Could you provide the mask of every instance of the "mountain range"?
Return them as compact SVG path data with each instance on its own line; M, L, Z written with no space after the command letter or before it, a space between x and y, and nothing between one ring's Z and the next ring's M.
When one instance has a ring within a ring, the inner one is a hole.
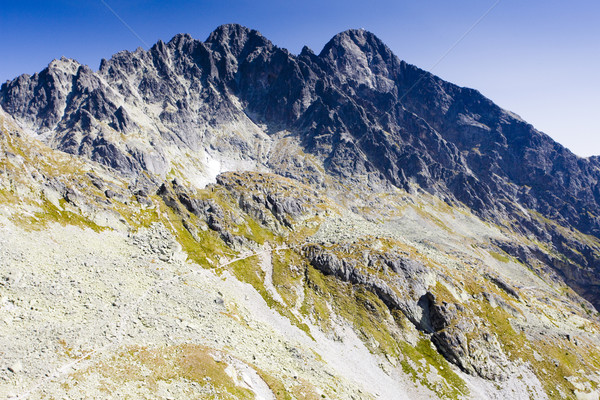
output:
M53 61L40 73L20 76L0 86L1 165L0 261L2 307L9 315L0 331L5 367L0 374L5 395L42 397L115 396L174 398L557 398L598 399L600 379L600 157L581 158L474 89L459 87L399 59L381 40L366 30L348 30L333 37L318 54L305 46L297 56L271 42L255 30L234 24L219 26L204 42L182 33L147 50L123 51L101 62L98 72L66 57ZM60 296L77 291L89 294L65 300Z

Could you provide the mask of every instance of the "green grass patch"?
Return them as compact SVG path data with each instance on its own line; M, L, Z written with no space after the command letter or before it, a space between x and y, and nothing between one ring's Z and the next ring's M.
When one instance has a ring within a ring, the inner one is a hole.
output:
M367 347L374 353L386 354L393 358L397 358L399 354L399 348L397 342L398 338L393 332L393 328L397 327L394 319L387 307L377 296L364 287L343 282L334 277L325 275L308 264L306 274L306 280L305 301L302 308L302 312L310 316L326 331L331 329L332 313L350 322Z
M268 292L264 284L265 277L265 273L260 267L260 261L258 256L252 256L241 260L237 261L228 265L227 268L241 281L249 284L253 286L265 301L270 308L276 311L281 315L289 320L293 324L312 338L309 327L298 319L291 311L292 306L287 304L282 304L273 299L272 295Z
M256 369L258 374L269 387L277 400L295 400L292 392L287 390L287 389L283 382L279 379L269 374L262 370Z
M198 241L185 226L182 220L172 209L162 203L160 208L167 216L168 221L165 221L165 226L170 227L177 240L181 245L183 250L187 253L189 259L202 266L209 268L215 267L215 265L209 263L207 259L217 260L224 255L232 257L236 254L225 245L216 232L210 230L204 231L199 231L200 235L197 235ZM187 223L193 225L196 219L195 216L190 215Z
M470 392L465 382L452 369L450 365L443 356L436 351L429 339L420 339L416 346L412 346L404 341L400 342L402 351L405 358L401 361L401 365L404 372L411 376L414 382L418 382L432 391L440 398L447 399L459 399L468 396ZM435 383L429 381L425 378L432 368L443 380Z
M505 254L501 254L497 252L490 250L488 250L488 253L496 260L503 263L507 263L510 262L510 258L509 256Z
M274 251L272 255L273 274L272 276L273 284L282 298L289 307L294 307L299 299L298 290L302 290L303 275L305 267L305 261L294 251L290 249L284 249L286 250Z
M21 215L14 218L14 222L26 230L33 231L44 229L50 224L57 223L63 226L74 226L91 229L96 232L100 232L107 229L98 225L91 220L79 214L66 209L67 205L65 200L61 199L59 203L63 209L60 209L48 201L44 201L39 207L39 211L35 212L34 216Z
M588 382L589 375L600 368L600 361L598 349L590 346L577 346L565 339L553 338L532 341L528 340L523 332L516 332L510 324L510 315L500 307L493 308L487 301L481 300L477 305L476 313L489 322L491 331L496 334L506 354L513 360L520 359L529 363L543 386L546 393L550 399L566 399L575 398L574 385L565 378L578 376Z

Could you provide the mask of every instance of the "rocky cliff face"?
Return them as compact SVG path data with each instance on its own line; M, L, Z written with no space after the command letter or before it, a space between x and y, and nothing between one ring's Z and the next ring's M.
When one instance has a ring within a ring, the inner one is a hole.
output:
M302 398L302 391L339 398L370 398L377 386L390 388L383 397L394 398L394 390L411 398L573 398L595 394L599 380L596 354L600 329L594 307L600 306L600 163L597 158L581 159L513 114L495 105L475 90L455 86L400 60L373 33L350 29L333 37L318 55L305 47L298 56L276 46L258 32L238 25L222 25L203 42L178 34L167 43L160 41L147 51L117 52L110 60L103 60L98 72L67 58L51 62L45 70L32 76L24 75L0 87L0 122L2 122L0 201L6 206L0 222L32 241L24 232L61 225L85 227L106 236L129 232L127 254L135 254L135 259L160 260L160 267L176 276L191 265L206 269L204 280L229 293L232 306L223 309L223 299L211 306L211 324L225 332L231 318L246 321L241 334L266 343L251 327L259 321L303 344L288 355L272 342L262 351L280 356L287 368L305 368L295 374L283 373L265 359L250 359L251 348L234 338L237 348L221 346L208 340L212 328L200 329L201 342L236 358L228 361L235 385L220 375L223 387L210 386L209 392L224 390L235 398L251 395L238 391L241 373L256 363L269 394L246 382L244 388L265 396ZM207 356L205 347L181 347L181 341L192 340L188 330L173 326L162 332L152 310L139 311L143 327L128 333L136 346L168 346L149 357L168 358L177 371L188 371L169 351ZM264 300L260 313L239 317L235 308L246 303L234 294L236 290L207 276L225 271ZM334 350L345 341L366 350L361 357L371 360L370 379L341 366L349 360ZM126 385L101 368L105 360L68 378L92 386L100 373L111 385ZM195 310L192 297L175 284L178 304ZM120 363L141 362L123 347L113 360ZM19 255L6 251L5 271L23 263ZM94 294L100 303L118 295L112 287ZM0 285L10 296L24 296L18 284ZM128 261L113 261L118 274L134 267ZM315 371L331 366L337 383ZM53 289L30 300L52 302ZM412 393L403 383L407 375L420 389ZM68 333L82 355L86 344ZM205 326L192 312L188 326ZM71 325L52 328L65 333L78 330ZM59 379L52 396L65 395ZM130 318L115 313L115 327ZM36 363L34 375L51 374ZM189 387L176 385L170 389L181 395ZM108 347L112 343L110 333L100 339ZM187 382L196 379L182 373L177 378ZM284 329L277 318L284 318L290 327ZM24 349L6 349L13 356ZM265 322L264 313L278 314ZM85 261L73 268L85 271ZM316 389L301 382L318 382Z
M258 32L236 25L220 26L204 43L179 34L168 43L159 42L148 51L122 52L102 62L98 73L69 59L54 60L44 71L31 77L24 75L3 85L0 94L2 109L38 131L51 131L48 142L62 151L83 155L127 173L142 171L165 172L172 161L163 146L173 145L194 151L208 144L215 146L209 135L217 129L228 129L235 123L247 127L263 123L270 134L285 130L298 138L307 152L319 156L330 174L347 178L366 175L372 184L387 183L408 190L414 182L424 189L460 201L487 216L503 211L513 215L519 205L590 234L598 235L599 166L595 159L581 159L513 114L499 108L475 90L457 87L398 59L376 36L363 30L350 30L335 36L317 56L307 47L297 56L275 46ZM243 135L229 145L255 159L259 157ZM126 136L138 133L158 141L148 149Z

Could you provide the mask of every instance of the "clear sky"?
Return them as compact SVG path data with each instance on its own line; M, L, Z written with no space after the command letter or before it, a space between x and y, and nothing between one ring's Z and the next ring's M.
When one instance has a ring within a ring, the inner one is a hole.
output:
M277 45L297 54L305 43L318 53L326 42L336 33L351 28L364 28L376 34L402 59L460 85L476 88L501 106L516 113L581 156L600 155L600 2L596 0L502 0L440 63L435 64L497 0L428 0L424 1L386 0L271 0L169 1L149 0L0 0L0 83L24 73L33 73L42 69L53 59L64 55L97 69L101 58L107 58L117 51L151 45L159 39L167 41L177 33L186 32L203 41L219 24L236 22L258 30ZM139 36L134 35L102 2L105 1Z

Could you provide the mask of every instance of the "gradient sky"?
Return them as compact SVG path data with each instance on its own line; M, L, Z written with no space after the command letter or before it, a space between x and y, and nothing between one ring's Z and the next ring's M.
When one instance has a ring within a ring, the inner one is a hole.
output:
M146 48L160 39L167 41L177 33L186 32L203 41L219 24L234 22L259 30L275 44L297 54L305 43L318 53L326 42L336 33L351 28L364 28L376 34L401 58L456 84L475 88L504 108L511 110L581 156L600 155L600 3L596 0L502 0L440 63L436 63L470 27L494 4L497 0L432 0L428 1L380 0L302 0L261 1L257 0L228 0L212 1L104 0L141 38L136 37L100 0L21 0L14 1L0 0L0 83L24 73L33 73L42 69L53 59L64 55L97 69L101 59L123 49L133 50L139 46Z

